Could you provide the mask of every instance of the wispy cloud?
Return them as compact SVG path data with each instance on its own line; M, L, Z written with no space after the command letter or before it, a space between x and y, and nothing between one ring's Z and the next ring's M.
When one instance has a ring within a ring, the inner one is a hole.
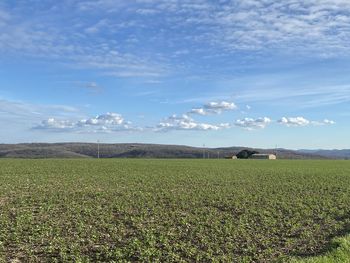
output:
M334 1L328 0L313 0L309 1L295 0L288 0L281 2L270 0L261 1L255 0L245 1L247 0L229 1L217 3L207 0L202 0L195 3L189 0L182 0L164 1L160 0L150 1L139 1L129 2L103 0L99 1L85 1L78 4L82 10L100 10L100 12L121 12L121 10L130 14L147 15L153 15L164 14L163 23L172 24L173 28L193 27L192 34L187 33L187 39L220 47L227 51L247 50L254 51L271 48L287 52L297 52L311 55L310 50L319 51L318 56L329 56L350 51L347 44L349 41L350 3L345 0Z
M45 105L33 104L25 102L0 99L0 118L20 118L25 120L29 118L35 118L45 116L48 114L53 114L61 116L79 115L79 109L77 108L65 105Z
M80 10L85 11L91 11L102 10L105 12L113 12L121 10L123 8L128 7L129 3L124 1L104 0L99 0L95 1L89 0L87 1L83 1L77 2L77 6Z
M260 1L254 0L250 1L238 0L240 1L230 2L219 6L209 1L203 1L201 7L182 4L178 2L167 10L173 10L187 14L196 14L196 16L190 16L183 22L189 24L199 27L204 25L209 29L204 33L196 38L200 41L208 41L213 45L218 45L230 51L239 50L247 50L254 51L269 48L286 52L298 52L307 55L311 50L318 51L318 56L329 56L350 51L347 43L349 39L349 28L350 16L348 11L350 7L350 3L346 1L312 0L313 1L291 0L277 2L272 0Z
M11 17L10 14L5 11L1 9L1 5L0 8L0 29L1 27L6 25L7 21L9 21Z
M102 19L100 20L94 24L86 28L85 31L86 33L93 34L98 33L102 28L107 27L110 25L109 21L106 19Z
M136 13L142 15L154 15L159 13L161 11L154 9L150 9L144 8L146 9L136 9Z
M104 88L96 82L93 81L89 82L81 81L77 81L73 83L76 87L83 89L87 91L92 94L101 94L104 90Z
M54 18L55 14L52 15L53 18L47 21L47 17L40 17L40 15L34 19L27 17L18 18L18 14L15 16L6 15L9 13L0 9L0 53L31 57L36 59L56 61L65 64L70 67L76 68L93 69L99 71L103 74L122 78L137 77L156 77L164 75L166 71L166 65L158 60L156 55L150 58L136 52L122 51L121 52L116 40L100 36L95 38L93 34L99 33L100 30L104 28L111 34L120 23L106 19L98 20L95 24L85 25L81 22L76 25L74 23L69 27L58 27Z
M207 0L202 0L195 3L189 0L122 1L100 0L98 1L63 1L54 5L52 11L45 9L44 15L39 9L32 17L19 15L21 11L26 10L25 6L18 8L0 8L0 51L45 58L58 59L69 64L77 64L81 67L95 68L118 77L150 77L163 76L171 71L186 70L190 67L204 67L209 71L214 68L209 64L203 64L200 58L228 57L233 53L241 52L242 58L262 54L268 55L271 51L279 53L297 54L301 56L326 57L337 55L350 55L350 5L349 1L312 0L307 2L300 0L288 0L281 2L270 0L261 1L253 0L228 1L217 3ZM57 14L70 9L73 16L66 16L65 26L58 27L59 21ZM224 71L231 68L230 59L225 59L219 67ZM129 49L130 39L137 39L136 45ZM137 36L133 30L123 30L127 27L137 27ZM179 45L180 40L186 40L186 47ZM181 56L181 61L173 61L174 56ZM193 63L194 54L200 54ZM127 15L120 16L112 13L116 12ZM151 15L152 19L144 18Z
M297 84L291 84L285 85L291 80L278 80L279 76L263 76L260 78L251 80L262 84L267 79L274 79L277 83L267 83L254 86L245 88L235 95L235 101L242 103L247 103L251 104L258 103L268 103L269 105L292 106L297 109L305 109L318 107L322 107L350 102L350 85L346 84L340 85L335 84L333 85L324 85L317 83L304 85L296 83ZM242 83L246 80L242 79ZM249 85L251 81L247 81Z

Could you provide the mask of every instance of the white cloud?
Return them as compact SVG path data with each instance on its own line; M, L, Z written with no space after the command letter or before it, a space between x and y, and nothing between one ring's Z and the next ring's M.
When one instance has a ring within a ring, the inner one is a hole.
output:
M243 129L250 130L263 129L268 125L271 123L271 119L266 117L262 117L264 118L256 118L258 119L249 118L239 119L235 121L234 125L238 127L245 128Z
M285 125L289 127L293 126L295 127L306 126L310 124L311 122L303 117L282 117L278 122L281 124Z
M327 119L325 119L322 121L311 121L302 117L284 117L279 120L278 119L278 123L282 124L288 127L299 127L312 125L317 126L327 125L331 125L335 124L335 121Z
M121 114L114 113L106 113L92 118L79 120L78 121L64 120L52 118L43 121L38 125L33 128L34 129L64 132L92 133L106 133L122 131L134 131L139 129L132 126L130 122L125 121Z
M204 104L204 108L210 111L218 112L219 113L225 110L233 110L237 108L237 106L233 103L228 102L224 101L220 101L222 102L211 102L205 105Z
M330 125L336 124L335 123L335 121L327 119L324 119L323 122L323 124Z
M222 129L229 128L229 124L225 123L224 123L217 125L210 124L206 123L200 123L189 117L189 116L185 114L181 116L173 115L169 117L163 121L158 124L155 130L158 131L180 130L218 130Z
M122 115L115 113L107 113L105 114L96 116L96 117L84 120L80 120L78 123L79 126L111 126L116 125L116 126L120 125L124 123L124 119L122 116Z
M74 129L75 125L76 124L72 122L67 120L58 120L54 118L50 118L47 120L43 120L41 124L35 128L38 129L42 129L59 130L69 130Z
M194 108L189 112L187 113L194 114L205 115L216 114L220 114L224 111L228 111L237 109L237 106L232 102L221 101L219 102L210 102L204 105L200 108Z
M319 126L330 125L334 125L335 123L335 121L327 119L322 120L324 121L311 121L311 124L315 126Z
M206 109L201 108L193 108L189 113L193 114L197 114L201 115L205 116L203 115L208 115L208 112L204 110Z

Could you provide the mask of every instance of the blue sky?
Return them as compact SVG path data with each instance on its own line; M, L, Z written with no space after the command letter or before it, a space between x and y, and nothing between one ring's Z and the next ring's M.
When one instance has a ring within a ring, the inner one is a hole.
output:
M236 146L302 148L350 148L348 137L350 129L350 2L346 0L287 0L283 1L263 0L196 0L136 0L132 1L104 0L77 0L47 1L25 0L11 1L3 0L0 4L0 143L82 141L163 143L213 147L220 146Z

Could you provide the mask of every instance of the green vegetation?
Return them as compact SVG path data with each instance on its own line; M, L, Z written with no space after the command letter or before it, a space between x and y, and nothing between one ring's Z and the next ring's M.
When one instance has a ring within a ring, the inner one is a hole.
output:
M75 160L15 160L1 159L0 164L0 261L47 262L136 262L186 262L191 261L206 262L210 261L223 262L282 262L307 258L308 262L344 262L344 257L349 258L349 238L332 240L350 233L350 163L346 161L318 161L198 160L85 159Z
M248 159L254 154L260 153L259 152L251 150L247 150L245 149L241 151L236 155L238 157L236 158L243 159Z
M350 262L350 236L345 236L347 237L340 238L336 238L331 244L331 250L324 255L319 256L306 259L295 259L290 263L345 263Z

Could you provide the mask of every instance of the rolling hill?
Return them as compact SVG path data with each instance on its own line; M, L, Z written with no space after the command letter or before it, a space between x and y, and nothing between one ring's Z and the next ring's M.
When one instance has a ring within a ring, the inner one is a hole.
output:
M248 149L255 150L261 153L275 153L279 159L322 159L329 158L328 156L315 153L288 150L284 149L259 149L243 147L202 148L178 145L143 144L122 143L118 144L100 144L100 157L103 158L204 158L223 158L227 156L231 156L236 154L243 149ZM26 143L22 144L0 144L0 158L96 158L98 152L96 143Z
M336 149L332 150L325 150L319 149L321 150L298 150L298 152L303 153L312 154L326 157L330 158L339 159L350 159L350 149L344 149L340 150Z

